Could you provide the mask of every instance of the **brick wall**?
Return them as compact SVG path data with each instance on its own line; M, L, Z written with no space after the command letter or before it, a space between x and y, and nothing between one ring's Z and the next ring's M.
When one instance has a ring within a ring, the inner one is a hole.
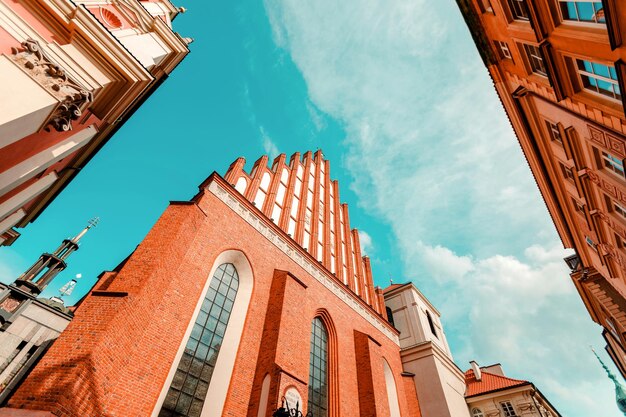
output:
M210 192L198 194L194 203L175 203L169 206L143 241L116 275L104 275L101 280L106 286L91 293L77 311L76 317L9 402L10 407L50 411L59 416L147 416L152 412L199 299L216 257L225 250L236 249L244 253L252 266L254 285L223 414L232 417L251 416L256 417L262 380L268 372L272 376L268 409L275 410L286 387L295 386L306 403L311 321L320 314L329 329L331 416L388 416L382 357L388 361L395 377L403 417L415 416L415 392L407 392L400 376L402 372L398 346L271 243ZM374 406L359 400L360 370L364 367L371 368L369 383L376 394ZM368 357L357 354L355 332L377 342Z

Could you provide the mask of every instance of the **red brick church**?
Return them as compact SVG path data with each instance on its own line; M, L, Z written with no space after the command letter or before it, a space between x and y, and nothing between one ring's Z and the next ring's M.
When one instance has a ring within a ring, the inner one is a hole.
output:
M137 249L113 271L103 273L93 290L86 296L71 323L11 398L7 407L32 410L22 415L91 416L208 416L255 417L272 416L286 398L291 408L297 404L315 417L362 416L420 417L413 375L402 370L398 332L387 320L382 290L374 286L368 257L362 256L358 232L350 226L347 204L341 204L338 183L330 179L330 165L319 152L276 157L269 169L266 155L257 161L248 175L242 157L233 163L224 178L214 173L199 186L199 193L189 201L172 202Z

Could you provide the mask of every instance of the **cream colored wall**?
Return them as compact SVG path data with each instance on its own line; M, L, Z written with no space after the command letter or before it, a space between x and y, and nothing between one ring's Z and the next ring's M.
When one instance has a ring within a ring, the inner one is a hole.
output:
M418 397L423 417L469 417L467 406L464 398L465 384L464 376L461 370L454 364L440 319L440 314L424 296L412 285L406 285L401 290L385 296L385 304L392 310L395 326L400 332L401 356L404 370L413 373ZM438 336L432 334L425 311L429 311Z
M0 55L0 111L0 149L26 136L39 131L43 124L51 114L55 107L59 104L58 100L49 93L23 71L5 55Z
M555 417L559 415L556 412L547 408L543 410L543 416L539 412L536 407L543 403L545 406L549 407L539 395L534 401L531 395L532 387L528 385L523 387L477 397L473 399L471 398L467 400L469 410L476 408L480 409L485 417L492 415L504 416L500 403L507 401L511 402L517 416L523 417Z
M61 332L66 328L70 320L66 317L34 302L29 304L8 328L5 332L0 332L0 363L4 363L11 355L22 341L28 343L12 361L10 365L0 374L0 384L7 383L7 378L26 354L32 346L38 346L49 340L56 339Z
M391 308L393 314L395 326L401 332L400 337L400 344L401 348L405 348L419 344L427 341L431 341L444 351L451 359L452 357L443 328L440 318L440 314L430 303L413 285L404 287L401 291L390 296L385 296L385 303L387 307ZM429 312L434 324L437 335L432 334L425 311Z

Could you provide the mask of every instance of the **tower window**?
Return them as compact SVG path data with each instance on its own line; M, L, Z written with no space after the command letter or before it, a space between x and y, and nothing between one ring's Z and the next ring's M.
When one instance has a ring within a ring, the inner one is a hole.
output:
M577 59L577 63L578 73L584 89L593 93L600 94L615 100L621 100L621 92L619 88L617 73L614 67L585 60Z
M213 276L197 317L190 336L159 415L159 417L200 417L205 399L236 296L239 283L239 277L234 265L228 263L219 266Z
M439 338L438 337L434 323L429 311L426 311L426 314L430 329L433 335L437 338Z
M310 350L310 367L308 391L308 405L307 410L311 412L313 417L327 417L328 413L328 361L328 333L321 319L316 317L313 321L312 328Z
M474 408L473 410L472 408L472 417L484 417L483 411L478 408Z
M578 22L604 24L606 23L602 2L597 0L559 0L559 4L563 20Z
M392 311L390 307L386 307L386 312L388 321L391 325L395 327L395 325Z

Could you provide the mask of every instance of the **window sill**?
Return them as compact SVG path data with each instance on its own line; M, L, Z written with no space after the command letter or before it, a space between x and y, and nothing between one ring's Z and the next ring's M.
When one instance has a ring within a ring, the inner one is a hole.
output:
M591 108L596 108L601 111L609 113L609 115L615 116L621 119L624 117L624 109L620 101L612 100L611 99L599 94L595 94L583 90L575 93L572 99L579 101ZM604 121L598 121L598 123L604 124Z
M582 23L578 24L573 22L563 22L555 28L552 34L555 36L559 36L563 37L590 41L593 42L605 44L610 47L607 29L605 25L594 25L598 27L591 26L591 24L586 24Z
M531 81L540 84L544 86L552 89L552 85L551 85L548 77L532 72L526 77Z
M536 42L536 36L534 31L531 26L530 21L518 20L510 20L508 23L508 28L513 31L517 31L522 32L525 34L531 35L531 37L526 37L522 40L531 40Z

